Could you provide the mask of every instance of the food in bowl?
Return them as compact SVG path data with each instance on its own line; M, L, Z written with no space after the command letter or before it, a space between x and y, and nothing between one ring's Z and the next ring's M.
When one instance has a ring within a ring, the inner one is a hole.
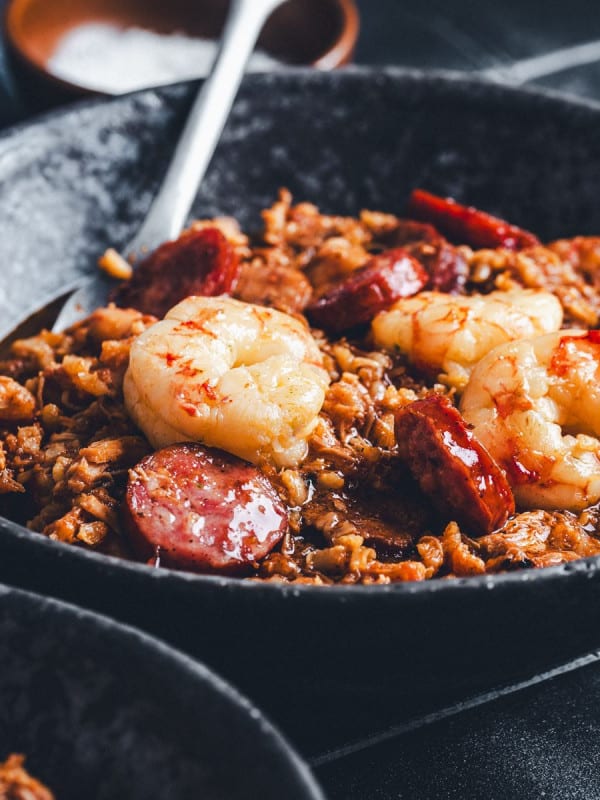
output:
M230 220L202 221L143 260L114 293L114 302L62 334L47 332L15 343L0 372L1 467L2 513L56 540L164 567L265 580L318 584L353 583L374 584L480 574L554 565L600 553L600 335L595 331L600 315L600 238L578 237L542 245L534 234L477 210L417 189L411 196L407 218L366 210L357 218L329 216L307 202L294 205L288 191L264 214L264 231L251 240ZM114 252L103 259L104 268L122 277L128 271Z
M0 797L6 800L54 800L54 795L42 784L28 773L24 766L25 760L24 756L12 753L0 766Z

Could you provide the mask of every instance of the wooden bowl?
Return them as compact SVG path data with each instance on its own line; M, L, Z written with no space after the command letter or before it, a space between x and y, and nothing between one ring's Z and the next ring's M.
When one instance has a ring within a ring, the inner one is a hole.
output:
M85 77L80 84L54 75L49 62L63 36L82 24L105 23L125 28L133 26L164 34L179 32L191 37L218 38L224 22L229 0L145 0L15 0L10 0L6 14L6 37L16 59L17 73L24 69L28 76L42 79L41 100L45 92L53 95L58 91L69 97L101 93L85 84ZM333 69L349 62L352 58L359 31L359 16L354 0L290 0L272 14L257 45L270 55L290 64L309 65L325 70Z

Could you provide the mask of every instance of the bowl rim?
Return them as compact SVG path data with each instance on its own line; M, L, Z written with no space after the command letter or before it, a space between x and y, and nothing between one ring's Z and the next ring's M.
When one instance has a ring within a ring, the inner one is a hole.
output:
M461 593L482 590L504 590L541 581L561 583L568 579L589 578L600 572L600 556L582 558L556 566L528 570L454 578L392 583L385 585L313 585L244 579L159 568L52 540L40 533L33 532L0 515L0 536L8 534L18 546L40 548L39 552L53 555L64 563L80 564L99 571L115 569L123 577L135 581L154 581L165 587L180 588L186 586L211 588L218 591L245 592L266 596L277 595L287 598L319 598L329 596L342 603L370 601L393 602L396 596L411 597L448 592ZM279 72L246 75L244 82L298 80L319 82L331 80L368 82L378 78L389 79L409 85L441 86L466 91L479 90L475 101L480 103L483 92L487 101L539 102L559 113L571 110L600 122L600 101L575 96L542 87L503 85L480 76L453 70L424 70L390 66L351 66L335 73L322 72L309 67L298 67ZM186 81L164 86L132 92L114 97L91 97L73 104L46 112L0 132L0 145L16 136L23 130L50 122L54 123L62 117L103 106L125 102L131 97L192 87L196 81Z
M52 540L42 534L30 531L4 517L0 517L0 536L8 535L25 549L31 546L41 547L43 552L56 558L64 566L67 562L75 568L79 565L101 572L117 572L120 578L148 586L150 581L165 589L181 590L186 587L210 590L249 594L270 597L274 595L290 599L331 597L332 601L347 604L351 602L393 602L397 596L416 599L422 595L478 592L482 590L507 590L511 587L546 582L563 583L566 579L589 578L600 571L600 556L582 558L556 566L521 571L478 575L448 579L434 578L428 580L398 582L385 585L341 584L313 585L247 579L158 568L142 563L77 547L71 544Z
M18 23L19 16L30 0L8 0L3 13L5 38L14 55L40 78L55 86L64 90L75 96L86 97L99 97L124 96L125 93L117 95L74 82L55 74L49 69L45 60L37 57L31 50L28 37L24 36ZM337 7L341 15L341 28L334 42L314 61L301 67L315 68L324 71L329 71L348 64L353 57L360 31L360 15L355 0L329 0L333 7Z
M324 795L311 770L278 727L272 723L262 710L231 683L199 659L188 655L157 637L131 625L124 623L106 615L65 601L12 586L0 582L0 612L5 604L33 610L38 614L73 622L94 630L96 635L104 638L121 651L141 650L165 674L177 673L177 679L202 686L204 690L219 696L228 713L244 719L260 733L260 738L279 761L284 762L290 773L297 777L298 787L305 789L307 800L325 800Z

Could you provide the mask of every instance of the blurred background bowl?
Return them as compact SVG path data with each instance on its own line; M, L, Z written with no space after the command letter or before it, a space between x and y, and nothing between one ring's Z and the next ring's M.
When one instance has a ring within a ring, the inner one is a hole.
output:
M126 798L130 800L197 800L246 800L252 796L264 800L324 800L308 770L281 737L250 703L209 670L149 637L104 618L67 605L0 585L0 762L12 751L26 755L26 768L54 792L58 800Z
M39 104L52 105L74 97L90 94L101 94L82 73L81 79L60 77L53 67L52 58L66 36L82 26L92 24L109 25L122 30L139 29L165 35L180 34L193 38L217 39L221 31L229 4L227 0L137 0L10 0L6 13L6 33L18 81L25 95ZM349 62L352 58L359 31L359 16L354 0L290 0L272 14L257 45L270 56L287 64L312 66L325 70L333 69Z

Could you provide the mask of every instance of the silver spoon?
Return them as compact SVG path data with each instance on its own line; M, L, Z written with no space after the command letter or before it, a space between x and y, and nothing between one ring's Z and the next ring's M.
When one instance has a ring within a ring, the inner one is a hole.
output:
M203 84L193 105L161 187L153 201L148 214L136 236L123 250L127 253L143 254L151 252L164 242L177 237L182 231L198 189L215 151L239 88L247 63L266 20L286 0L233 0L222 37L219 51L210 75ZM53 331L62 331L108 301L111 282L97 270L93 275L77 283L77 288L64 303L53 325ZM73 287L66 287L63 296Z
M600 39L554 50L547 53L520 60L505 66L497 66L486 69L478 73L489 79L499 83L514 85L520 85L572 69L576 67L592 64L600 61Z

